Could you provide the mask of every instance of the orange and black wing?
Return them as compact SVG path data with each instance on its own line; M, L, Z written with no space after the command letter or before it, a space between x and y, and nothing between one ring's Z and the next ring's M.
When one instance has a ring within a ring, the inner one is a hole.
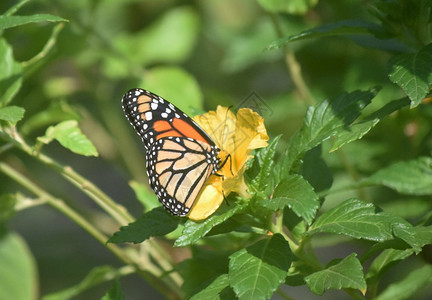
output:
M186 216L193 205L203 185L210 175L218 171L221 163L218 155L220 151L208 135L190 118L179 109L166 100L148 91L141 89L132 89L125 94L122 99L122 106L126 116L133 127L140 136L146 149L146 167L150 185L165 208L175 215Z
M145 147L148 150L154 142L164 137L186 137L201 141L213 146L215 145L211 138L189 117L178 108L168 101L146 90L136 88L128 91L122 98L122 106L125 114L131 124L142 139Z
M156 142L149 150L146 155L147 163L147 170L150 181L150 185L158 197L159 201L172 213L176 215L183 216L187 215L190 209L193 205L202 187L208 178L218 166L218 161L212 159L212 151L207 143L188 138L178 137L164 137Z

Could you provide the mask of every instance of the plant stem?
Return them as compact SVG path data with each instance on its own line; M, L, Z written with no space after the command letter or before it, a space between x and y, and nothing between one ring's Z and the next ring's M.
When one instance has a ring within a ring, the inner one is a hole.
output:
M174 285L169 286L157 277L161 275L161 271L148 260L145 266L145 270L141 268L119 247L113 244L107 244L106 242L108 238L83 217L69 206L62 200L51 195L12 168L4 162L0 162L0 171L2 172L20 184L40 199L42 199L68 217L92 236L110 251L118 258L125 263L134 267L137 273L144 278L154 286L161 292L172 299L179 299L180 292L178 286Z
M15 130L12 130L10 136L17 147L31 156L37 159L46 165L52 168L58 172L70 182L81 190L92 199L121 225L124 226L134 221L134 218L128 213L124 207L117 204L114 201L91 182L76 172L69 166L63 166L44 154L35 152L19 135Z
M283 47L283 51L285 56L285 61L293 82L296 87L302 101L308 105L312 105L316 102L313 97L308 88L303 78L301 71L301 67L297 60L293 51L285 44ZM284 36L280 22L276 14L270 14L271 19L273 23L276 33L279 38L283 38Z

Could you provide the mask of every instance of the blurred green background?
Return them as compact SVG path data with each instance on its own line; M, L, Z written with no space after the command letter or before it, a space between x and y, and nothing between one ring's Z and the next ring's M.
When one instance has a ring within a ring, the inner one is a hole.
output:
M41 54L44 58L26 68L23 87L12 103L26 108L25 121L17 125L30 143L45 132L47 126L71 118L79 120L81 129L95 144L100 154L99 158L86 158L71 153L54 143L44 148L45 152L60 162L73 167L138 217L142 209L128 185L130 179L146 182L143 146L124 118L120 103L121 96L130 88L141 87L163 96L191 115L215 108L219 105L235 107L254 106L260 110L271 138L282 133L281 151L291 135L301 126L308 103L299 93L289 73L282 50L264 50L273 41L279 38L278 29L286 37L318 25L345 19L372 20L367 11L367 1L293 1L293 12L276 16L265 12L257 1L232 0L180 1L170 0L154 1L74 0L32 0L19 10L19 15L49 13L69 20L60 31L51 50ZM35 259L42 295L66 288L77 283L95 266L109 264L119 267L119 262L102 246L58 212L44 206L22 211L12 219L10 227L24 237ZM398 88L390 83L387 76L389 53L360 46L355 42L338 36L292 43L290 48L295 54L311 97L317 101L348 91L382 85L383 89L374 101L375 108L402 95ZM395 118L384 121L366 139L344 148L360 174L367 174L396 159L416 157L430 152L432 144L429 140L431 109L427 108L421 113L404 110ZM0 158L22 167L23 172L53 194L78 207L82 213L100 224L104 222L95 204L51 170L26 156L15 153ZM25 62L41 51L52 35L55 24L43 22L7 29L3 36L13 48L16 61ZM157 299L161 297L134 274L122 279L121 283L127 299ZM335 174L335 180L344 180L345 173L339 178L338 173L343 167L336 154L325 154ZM76 299L93 299L102 297L109 285L105 284L88 291ZM12 192L21 189L0 172L0 189ZM17 1L3 0L0 4L0 11L4 12ZM421 134L411 135L405 130L410 124ZM336 299L338 295L328 291L326 299ZM420 201L422 211L432 205ZM405 208L398 213L416 215ZM384 206L389 192L379 200ZM117 230L107 224L107 233Z

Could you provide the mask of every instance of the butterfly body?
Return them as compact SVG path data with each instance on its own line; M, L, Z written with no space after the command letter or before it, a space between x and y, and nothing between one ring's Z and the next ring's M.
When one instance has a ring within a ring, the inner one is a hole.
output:
M150 185L161 203L174 215L183 216L187 215L197 198L202 187L211 174L215 174L222 166L219 156L220 150L200 126L174 105L161 97L142 89L132 89L125 94L122 99L122 106L125 114L129 121L143 141L146 152L146 167Z

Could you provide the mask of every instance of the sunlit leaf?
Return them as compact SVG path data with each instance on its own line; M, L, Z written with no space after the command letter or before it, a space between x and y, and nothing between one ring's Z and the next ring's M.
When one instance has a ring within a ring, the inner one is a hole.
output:
M309 235L319 232L326 232L347 235L356 238L361 238L376 241L385 241L393 238L392 230L390 221L392 220L387 215L383 215L377 212L376 208L370 203L366 203L356 199L350 199L322 214L311 227L308 233Z
M60 17L48 14L34 14L36 15L26 16L18 16L14 15L10 16L0 15L0 30L4 30L5 29L14 27L31 23L42 22L46 21L47 22L65 22L69 21Z
M316 294L321 295L327 290L334 289L351 288L361 290L366 290L366 282L364 278L362 266L356 257L357 256L353 253L337 263L321 271L316 272L304 278L310 290Z
M225 221L231 217L237 212L241 210L243 207L237 203L233 203L229 208L225 206L220 207L216 212L208 218L202 221L198 222L192 220L188 220L184 225L184 229L181 236L175 242L174 246L178 247L190 245L194 243L204 236L215 226Z
M402 54L395 57L392 61L392 67L393 69L389 76L391 81L400 86L405 92L411 100L411 107L417 107L430 90L432 83L432 44L429 44L415 53Z
M318 197L315 193L311 185L299 175L291 175L291 176L281 181L278 185L273 193L272 199L266 200L259 204L275 211L282 209L285 207L290 207L298 216L303 218L310 225L319 207Z
M87 156L98 156L98 152L92 143L81 131L78 126L78 122L74 120L67 120L69 121L64 121L54 126L50 126L47 130L45 136L39 138L39 142L40 141L44 143L49 143L52 139L56 139L62 146L70 150L75 153Z
M9 107L0 108L0 120L4 120L10 122L15 126L17 122L21 120L23 118L25 110L23 108L16 106L7 106Z
M313 148L329 138L346 129L360 114L363 109L369 104L376 94L376 89L369 91L355 91L351 93L344 93L340 96L334 99L326 100L308 109L302 128L290 139L290 144L287 150L287 154L284 163L284 173L289 173L294 164L298 161L305 152Z
M179 223L179 218L171 215L162 207L158 207L146 213L134 222L120 228L108 241L110 243L125 243L129 242L136 243L140 243L154 236L161 236L171 232L176 229Z
M419 195L432 195L432 158L428 157L421 157L417 159L405 162L399 162L380 170L362 182L366 184L384 185L397 191L404 194Z

